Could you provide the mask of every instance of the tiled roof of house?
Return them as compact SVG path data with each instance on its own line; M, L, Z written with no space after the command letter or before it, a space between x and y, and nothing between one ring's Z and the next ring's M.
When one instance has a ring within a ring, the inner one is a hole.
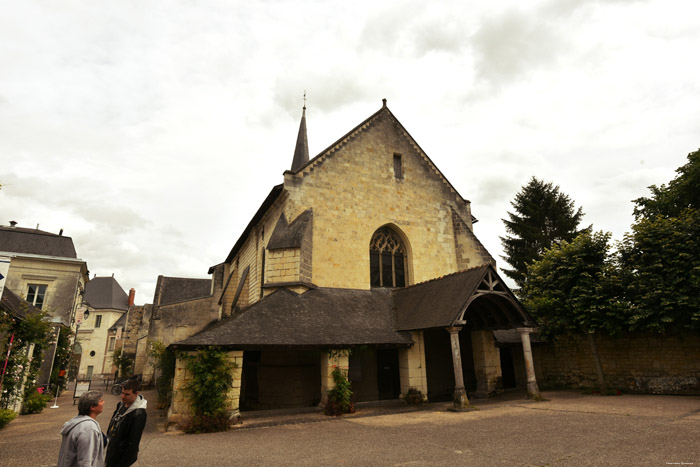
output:
M160 276L158 285L156 295L160 294L160 300L158 300L158 296L154 297L154 304L159 305L164 305L211 296L211 279L200 279L184 278Z
M35 229L31 229L16 227L0 226L0 251L70 258L77 258L72 238Z
M410 345L412 341L409 333L397 332L391 292L387 289L361 290L319 288L300 294L284 289L279 289L241 312L223 320L189 338L177 343L176 347L192 347L212 345L240 348L284 347L333 347L382 344L393 345Z
M85 294L83 300L93 308L98 309L109 309L122 310L126 311L128 308L128 296L118 283L113 277L96 277L86 283L85 290Z
M213 325L189 338L177 343L175 347L194 347L211 345L236 348L293 347L344 347L362 345L411 345L410 330L467 325L472 330L489 330L536 326L535 322L526 312L498 276L492 265L485 265L400 289L386 289L382 288L367 290L316 288L300 294L284 289L280 289L240 312Z
M111 331L115 330L118 328L125 328L127 317L127 313L123 313L119 318L109 329Z
M0 307L4 309L13 316L17 318L24 319L28 314L40 312L39 310L28 302L16 294L6 286L3 289L2 297L0 297Z
M464 312L463 318L473 330L502 329L535 325L535 321L528 315L516 298L507 288L491 265L483 265L401 289L395 290L395 305L397 313L398 330L410 330L453 326ZM489 282L494 290L489 289Z
M313 217L313 211L307 210L301 214L289 225L284 213L281 215L268 242L267 249L270 251L278 249L297 248L301 247L302 241L308 227L312 225Z

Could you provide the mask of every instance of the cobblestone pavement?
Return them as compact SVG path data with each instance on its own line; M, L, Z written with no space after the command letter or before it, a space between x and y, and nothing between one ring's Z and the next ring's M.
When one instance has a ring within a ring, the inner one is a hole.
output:
M149 403L149 420L141 444L138 466L233 466L299 465L304 466L444 466L451 465L576 466L631 465L635 466L700 465L700 396L646 396L628 395L604 397L565 391L544 392L545 402L526 401L521 393L511 393L491 399L472 401L478 410L452 413L449 403L435 403L413 408L390 404L359 406L357 414L335 418L327 417L314 410L244 413L244 423L228 432L202 435L185 435L177 431L165 431L164 417L155 409L155 393L144 391ZM59 397L57 409L46 408L41 414L20 416L0 432L0 466L55 466L60 443L60 426L78 412L72 404L72 393L68 391ZM97 419L105 430L119 397L107 394L104 413Z

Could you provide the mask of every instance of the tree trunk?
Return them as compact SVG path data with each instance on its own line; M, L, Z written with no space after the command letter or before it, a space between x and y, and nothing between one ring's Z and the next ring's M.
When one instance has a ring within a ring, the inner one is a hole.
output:
M586 332L588 336L589 341L592 353L593 361L597 374L599 387L602 395L607 394L607 385L605 379L599 354L597 344L594 333Z

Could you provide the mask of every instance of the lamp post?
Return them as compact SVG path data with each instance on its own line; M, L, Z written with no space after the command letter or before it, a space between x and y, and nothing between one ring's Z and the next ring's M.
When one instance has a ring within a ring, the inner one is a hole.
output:
M49 372L48 385L50 388L50 383L51 375L53 371L53 367L55 362L55 357L57 352L57 348L61 329L59 324L55 329L55 340L53 344L54 346L54 350L53 354L51 367ZM57 404L58 394L60 385L57 383L56 393L56 397L54 405L49 408L60 408Z

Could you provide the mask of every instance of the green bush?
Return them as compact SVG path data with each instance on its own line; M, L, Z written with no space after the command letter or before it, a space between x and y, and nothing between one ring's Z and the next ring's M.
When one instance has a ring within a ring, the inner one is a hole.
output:
M230 408L228 392L233 382L232 371L235 366L230 363L225 352L210 347L197 352L194 356L188 357L187 368L192 373L192 380L185 385L184 389L189 393L193 411L193 418L182 428L188 433L200 433L226 431L229 426Z
M425 402L425 397L419 389L410 386L407 393L404 397L405 402L409 405L419 405Z
M324 408L324 414L331 416L335 416L347 413L355 413L354 405L352 401L352 397L351 384L346 375L346 373L336 366L332 373L333 379L335 384L335 388L328 391L328 400Z
M47 394L42 394L35 390L28 395L25 399L22 414L34 414L41 413L45 407L47 403L51 400L51 395Z
M16 413L13 411L9 409L0 409L0 429L2 429L16 417Z

